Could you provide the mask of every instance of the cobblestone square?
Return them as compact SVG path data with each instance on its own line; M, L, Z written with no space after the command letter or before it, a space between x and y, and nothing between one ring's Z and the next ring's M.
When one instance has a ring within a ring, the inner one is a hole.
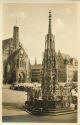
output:
M3 107L2 112L3 116L2 120L3 118L3 122L29 122L38 123L36 122L41 123L60 123L58 122L63 123L76 123L77 121L77 113L69 114L60 115L56 116L37 116L31 115L26 112L23 107L24 105L25 99L26 101L26 93L24 92L12 90L8 89L10 88L8 87L3 86L2 94L3 98Z

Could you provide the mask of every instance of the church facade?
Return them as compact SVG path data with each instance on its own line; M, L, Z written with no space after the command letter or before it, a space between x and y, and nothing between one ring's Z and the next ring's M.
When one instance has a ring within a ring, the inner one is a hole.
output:
M21 82L23 83L29 81L30 81L30 62L29 58L24 49L22 45L19 40L19 27L15 26L14 25L13 33L13 37L5 40L4 39L2 43L3 55L3 83L12 83L16 82L21 83Z

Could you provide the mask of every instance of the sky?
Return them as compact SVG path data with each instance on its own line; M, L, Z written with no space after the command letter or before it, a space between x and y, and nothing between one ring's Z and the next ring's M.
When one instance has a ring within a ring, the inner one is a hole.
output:
M45 47L45 37L48 32L48 14L49 10L51 10L52 16L52 32L54 36L55 34L55 50L58 52L59 49L62 53L68 54L71 56L79 58L80 56L80 40L79 36L80 32L80 14L79 16L80 10L80 4L74 3L63 3L45 4L25 4L16 3L12 4L8 3L5 3L3 6L3 39L5 39L9 38L13 36L13 28L15 25L19 26L19 39L28 55L32 64L34 64L36 58L38 63L41 63L42 61L42 57Z

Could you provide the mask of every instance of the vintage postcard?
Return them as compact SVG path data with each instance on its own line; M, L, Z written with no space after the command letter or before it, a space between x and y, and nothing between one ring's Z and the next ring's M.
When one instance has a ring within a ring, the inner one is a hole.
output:
M65 0L61 2L29 2L16 2L12 3L8 2L3 2L1 7L2 11L2 25L1 23L2 31L2 64L1 62L2 70L2 123L73 123L75 124L79 122L78 118L79 112L78 100L79 96L78 92L79 86L78 88L79 79L78 81L79 71L79 62L78 62L80 54L80 38L79 40L80 32L80 3L77 1L69 1Z

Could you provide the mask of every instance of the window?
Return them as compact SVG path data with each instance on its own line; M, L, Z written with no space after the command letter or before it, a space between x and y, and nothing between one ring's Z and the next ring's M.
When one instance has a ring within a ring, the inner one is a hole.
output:
M17 59L17 67L19 67L19 59Z

